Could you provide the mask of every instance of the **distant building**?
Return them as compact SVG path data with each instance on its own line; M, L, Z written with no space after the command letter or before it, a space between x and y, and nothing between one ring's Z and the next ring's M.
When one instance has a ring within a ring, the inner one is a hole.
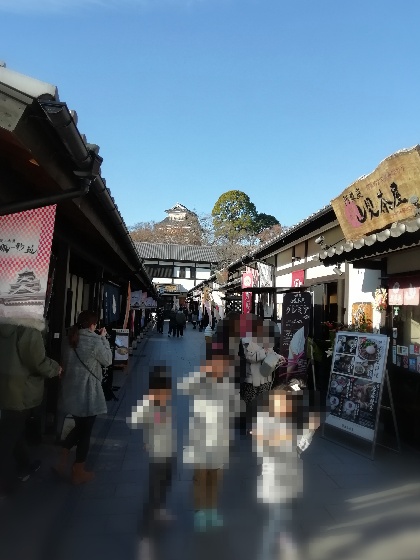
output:
M217 264L217 257L215 249L211 246L189 245L138 242L134 244L148 274L161 297L161 302L167 312L174 305L183 305L188 291L210 277Z
M186 244L191 244L196 245L201 243L201 229L197 214L187 208L178 202L171 208L164 211L169 215L164 220L156 224L156 228L164 231L166 238L174 243L178 243L182 240Z

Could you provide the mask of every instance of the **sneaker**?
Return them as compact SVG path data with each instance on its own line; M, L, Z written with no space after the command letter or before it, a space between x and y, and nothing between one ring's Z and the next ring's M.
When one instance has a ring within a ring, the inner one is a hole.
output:
M38 460L33 462L29 465L28 469L18 474L18 478L21 482L25 482L34 474L41 469L41 461Z
M198 532L203 532L206 530L207 526L207 512L204 510L199 510L195 512L194 517L194 529Z
M218 513L217 509L212 509L214 510L209 510L207 513L207 519L211 527L219 528L223 527L224 523L223 517Z

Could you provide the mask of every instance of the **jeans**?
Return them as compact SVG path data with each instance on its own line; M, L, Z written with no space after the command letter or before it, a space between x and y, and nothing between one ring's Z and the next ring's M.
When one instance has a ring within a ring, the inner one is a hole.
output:
M139 528L141 537L149 537L154 529L154 513L165 505L167 494L171 484L176 462L175 458L169 458L161 462L157 462L149 461L149 468L148 495L143 511L142 521Z
M76 463L85 463L89 451L91 434L96 417L96 416L81 417L73 416L75 423L74 427L67 436L62 445L66 449L70 450L75 446L77 446L76 451Z
M12 410L2 410L0 421L0 481L2 485L6 486L11 483L14 477L16 466L19 472L24 472L30 467L30 460L25 431L26 423L31 410L16 411Z
M284 540L286 545L296 547L295 539L293 533L293 513L294 507L292 502L285 503L281 503L267 504L267 509L268 517L263 528L262 539L258 560L277 560L282 557L279 553L279 549L281 549L281 541Z
M182 336L183 336L184 327L178 325L176 331L177 329L177 337Z

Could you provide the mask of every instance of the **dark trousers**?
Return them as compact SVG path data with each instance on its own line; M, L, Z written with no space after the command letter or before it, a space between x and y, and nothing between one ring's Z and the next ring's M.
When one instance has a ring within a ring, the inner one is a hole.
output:
M144 506L142 520L140 524L140 535L143 537L150 536L154 528L154 516L156 511L164 507L168 491L171 485L176 462L175 458L169 458L161 462L154 462L150 459L149 466L148 497Z
M182 336L183 336L184 326L180 325L177 325L176 329L177 335L177 337Z
M30 411L26 410L22 411L2 410L0 421L0 482L6 486L13 481L17 466L18 472L24 472L29 468L30 462L25 430Z
M75 423L75 427L71 430L62 444L63 447L69 450L76 446L76 463L85 463L89 451L91 434L96 417L96 416L81 417L73 416Z

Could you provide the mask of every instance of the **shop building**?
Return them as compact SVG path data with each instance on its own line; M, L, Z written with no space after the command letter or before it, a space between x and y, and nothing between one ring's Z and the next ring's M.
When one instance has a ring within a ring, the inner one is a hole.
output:
M213 247L207 246L136 242L137 252L143 263L145 270L155 285L160 296L159 305L163 305L167 314L173 306L185 305L188 291L193 289L196 285L209 278L217 262L217 256Z
M395 404L398 428L404 441L420 446L420 429L417 421L420 410L420 207L420 146L398 152L385 159L374 172L355 182L333 201L336 213L346 235L343 241L320 252L319 257L326 267L340 263L342 267L352 267L354 271L363 271L378 275L375 288L380 297L380 290L387 295L385 302L382 297L373 302L379 320L374 321L374 327L379 327L380 331L390 337L390 351L388 366L392 392Z
M2 66L0 72L0 212L3 216L56 205L55 222L51 249L47 295L44 313L47 325L47 348L50 356L61 361L62 345L68 327L74 323L80 310L88 308L96 311L100 317L101 324L109 329L122 326L125 320L129 289L147 291L153 297L157 296L154 287L138 255L123 219L100 171L102 160L99 154L99 146L89 143L77 126L77 114L69 109L66 103L60 100L56 86L38 80L12 71ZM54 425L57 400L57 382L53 379L48 385L45 422L48 430Z

